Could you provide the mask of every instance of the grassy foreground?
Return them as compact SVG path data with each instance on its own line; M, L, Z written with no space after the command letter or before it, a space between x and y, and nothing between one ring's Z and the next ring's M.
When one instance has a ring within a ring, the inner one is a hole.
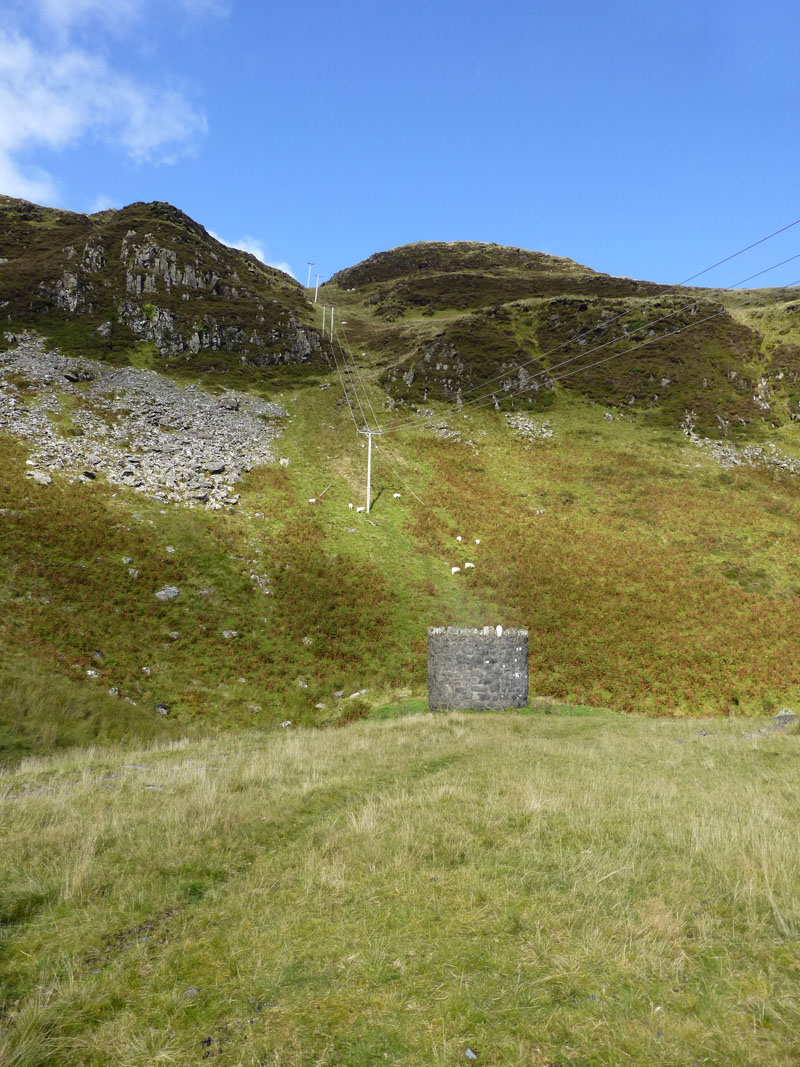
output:
M679 721L565 712L558 714L415 715L324 731L245 732L134 749L97 748L24 761L0 776L2 882L0 1060L6 1067L70 1064L409 1065L475 1062L494 1065L707 1064L796 1064L800 1058L799 847L796 771L800 734L767 730L756 720Z

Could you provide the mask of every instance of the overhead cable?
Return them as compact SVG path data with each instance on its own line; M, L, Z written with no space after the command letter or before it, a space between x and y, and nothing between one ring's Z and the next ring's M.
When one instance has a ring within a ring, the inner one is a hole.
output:
M736 258L800 224L799 218L741 249L729 255L680 282L668 287L657 294L661 298L667 296L714 269ZM593 327L571 337L548 351L537 356L520 365L522 367L543 358L553 355L564 348L585 338L593 331ZM500 374L465 391L462 395L468 396L472 393L506 377L506 374ZM626 310L606 321L607 327L622 318L628 312ZM744 283L736 283L732 286L722 287L725 291ZM782 264L777 264L767 270L775 269ZM766 271L750 276L749 280Z
M648 320L628 334L618 335L587 350L578 353L549 368L544 369L531 376L531 381L541 378L553 380L560 380L567 375L553 375L555 371L605 348L666 320L699 303L699 297L693 297L683 305L656 319ZM592 331L587 331L551 350L521 363L513 369L473 388L469 393L485 388L493 382L507 380L512 373L517 373L523 368L541 360L559 349L576 342ZM751 275L729 287L724 291L731 292L748 282L799 258L800 252ZM409 418L387 426L384 431L388 433L437 421L442 416L433 416L422 420ZM494 391L491 390L462 404L460 409L471 407L478 407L487 402L494 402ZM611 358L617 358L666 336L681 331L670 331L619 353L614 353ZM514 392L504 391L504 397L513 396L530 389L530 382ZM621 315L607 321L602 325L607 326L619 320ZM581 367L578 372L589 368ZM709 318L717 318L717 313ZM724 314L726 309L718 314ZM738 304L733 307L744 306Z

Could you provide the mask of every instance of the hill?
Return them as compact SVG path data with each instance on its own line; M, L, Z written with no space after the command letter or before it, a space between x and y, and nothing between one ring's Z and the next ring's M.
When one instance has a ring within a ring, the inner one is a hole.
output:
M7 322L0 358L0 633L6 661L3 749L10 756L127 732L142 737L284 722L331 726L363 717L375 705L424 694L426 626L501 623L530 629L532 693L572 702L638 712L681 714L762 714L800 700L797 674L800 430L795 421L795 304L790 291L753 292L746 307L725 306L731 295L698 290L666 296L649 283L606 277L568 260L489 245L415 245L381 254L332 278L320 298L336 305L342 349L321 338L323 313L292 280L217 242L174 208L145 204L87 218L6 200ZM649 345L632 353L615 339L610 361L559 381L550 346L598 316L606 325L597 343L625 324L631 341L643 321ZM341 386L349 378L388 432L375 440L372 513L362 515L366 455ZM130 228L167 251L150 262L119 259ZM266 347L235 332L261 312L278 317ZM174 311L172 339L138 337L131 322L145 323L151 304L153 322ZM227 331L219 347L196 348L191 332L202 317ZM660 335L653 316L674 310L684 332ZM112 707L122 708L128 726L110 734L102 724ZM217 288L186 283L203 272L218 264ZM521 389L537 362L547 370L537 389ZM26 678L38 696L23 707L14 696ZM72 261L76 282L57 286ZM120 326L126 305L143 313ZM411 303L412 283L428 301ZM707 304L715 317L696 327Z
M238 363L253 366L308 362L320 358L323 348L318 332L313 328L310 307L302 288L289 276L260 262L253 256L221 244L181 211L165 203L139 203L86 216L0 195L0 286L6 331L17 332L33 327L68 353L85 353L123 363L133 357L137 346L150 345L164 366L216 369Z
M653 425L677 425L692 411L694 424L706 432L752 435L798 414L797 367L800 320L794 290L769 290L739 294L665 286L602 274L567 259L495 245L462 242L447 244L417 243L381 253L334 275L323 289L324 297L347 313L353 343L381 350L384 360L381 382L397 405L414 408L431 400L491 403L499 409L545 410L552 402L555 384L605 405L646 410Z
M407 245L339 273L320 291L340 330L330 342L330 315L291 280L222 245L169 205L140 205L88 218L4 199L0 285L0 810L0 1061L12 1067L108 1064L446 1064L787 1063L796 1061L797 819L794 797L798 729L776 711L800 703L800 440L795 292L676 291L599 274L568 260L491 245ZM516 714L426 714L426 629L429 625L524 626L530 631L530 706ZM365 424L374 428L371 511L365 512Z

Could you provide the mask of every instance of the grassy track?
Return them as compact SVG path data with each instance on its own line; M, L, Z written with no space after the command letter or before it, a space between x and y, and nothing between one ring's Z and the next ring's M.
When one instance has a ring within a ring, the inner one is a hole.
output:
M795 802L799 734L760 730L753 720L674 721L564 711L558 714L415 715L325 732L243 733L131 751L99 749L28 761L2 774L2 990L0 1062L11 1067L77 1064L293 1065L458 1064L472 1048L480 1065L794 1064L800 1056L800 974L798 968L800 836Z

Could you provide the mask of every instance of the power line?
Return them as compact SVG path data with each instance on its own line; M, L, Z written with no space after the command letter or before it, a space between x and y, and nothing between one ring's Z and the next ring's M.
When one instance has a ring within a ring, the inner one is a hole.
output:
M561 380L568 375L554 375L553 372L578 360L583 359L592 354L620 341L629 339L631 334L623 334L610 339L586 351L581 352L549 368L540 371L531 377L533 381L541 377L552 380ZM696 297L689 300L683 305L656 319L648 320L634 330L633 335L658 324L699 303ZM724 291L732 291L750 281L799 258L799 253L751 275L729 287ZM525 361L514 368L514 373L518 373L523 368L546 357L561 348L578 341L592 331L586 331L563 343L554 349ZM387 426L384 431L389 433L410 427L422 426L438 420L441 416L432 416L421 421L411 418ZM621 353L614 353L611 358L618 358L664 337L683 332L683 328L677 331L669 331ZM494 401L494 392L490 391L462 405L460 411L467 407L478 407L489 401ZM493 382L508 379L510 372L505 373L478 385L468 392L484 389ZM513 397L531 388L530 383L514 391L504 393L504 398ZM619 315L603 324L607 326L619 320L623 315ZM589 368L581 367L578 372ZM707 318L716 318L716 314ZM717 314L724 314L726 309ZM738 304L733 307L744 306Z
M796 226L800 223L800 218L737 251L657 294L661 298L667 296L696 279L716 268L736 258ZM594 326L569 338L553 348L521 364L517 370L541 359L549 357L562 349L583 339L593 332ZM468 396L475 391L484 389L492 383L501 381L508 375L503 373L473 387L462 394ZM608 327L626 315L626 310L606 321ZM750 276L746 281L767 272L766 270ZM728 290L744 283L740 282L724 288ZM401 424L393 424L386 428L388 432ZM782 264L777 264L767 270L775 269ZM413 419L407 421L413 424Z
M352 379L352 369L348 367L346 355L337 335L336 340L345 370L346 374L350 375L349 381L356 403L361 414L364 428L368 429L370 424L363 407L357 386ZM359 433L363 431L359 427Z
M358 364L354 356L345 331L344 330L344 323L342 323L339 328L350 356L351 362L361 385L361 387L378 431L382 432L378 418L373 406Z
M717 267L722 265L762 244L800 224L800 219L797 219L749 245L686 279L682 282L676 284L673 289L683 286L709 272ZM665 295L671 290L667 290L666 293L658 295Z
M332 348L332 350L334 361L342 386L344 395L356 432L359 433L360 431L350 400L344 377L340 368L336 355L335 349Z
M559 381L583 372L614 359L629 355L633 352L664 338L678 335L720 316L726 314L728 309L724 308L713 314L655 338L651 338L620 353L613 353L591 364L574 369L553 377L552 381ZM527 390L529 386L505 394L509 398L519 395ZM734 309L752 302L753 298L752 297L733 305ZM792 286L800 284L800 279L791 283Z

